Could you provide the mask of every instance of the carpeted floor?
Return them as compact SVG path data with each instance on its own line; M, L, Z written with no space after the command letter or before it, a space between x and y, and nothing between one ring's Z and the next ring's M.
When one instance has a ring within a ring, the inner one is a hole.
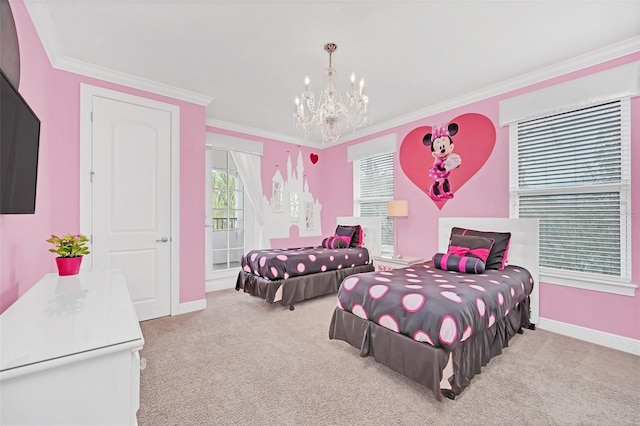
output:
M139 426L182 425L568 425L640 425L640 357L541 330L525 331L525 335L516 335L504 353L491 361L455 401L438 402L430 391L367 358L359 358L358 351L343 341L328 340L328 329L336 298L332 295L298 303L293 311L234 290L225 290L207 294L208 309L202 311L143 322L141 326L146 343L140 355L147 359L147 368L141 372L141 405L138 415Z

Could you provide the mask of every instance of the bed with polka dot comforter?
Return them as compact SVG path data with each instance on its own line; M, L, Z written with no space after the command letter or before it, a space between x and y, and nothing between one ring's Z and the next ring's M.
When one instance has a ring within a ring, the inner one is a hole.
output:
M526 305L534 284L531 274L524 267L508 266L503 270L488 270L481 274L467 274L436 269L430 260L407 268L353 275L345 278L339 289L337 307L365 320L372 321L385 328L449 352L462 342L490 328L526 300Z
M369 252L365 247L356 247L340 249L330 249L319 247L309 247L285 249L275 249L253 250L248 252L242 257L241 266L245 272L270 280L279 280L318 273L366 265L371 263Z

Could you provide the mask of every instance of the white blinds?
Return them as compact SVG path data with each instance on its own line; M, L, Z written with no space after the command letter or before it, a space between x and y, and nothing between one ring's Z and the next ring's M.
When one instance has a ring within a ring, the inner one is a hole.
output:
M518 171L520 187L537 187L575 185L590 183L621 182L621 105L619 101L567 113L524 122L518 124Z
M389 153L359 160L360 192L356 195L359 199L375 197L393 197L393 172L394 170L393 153Z
M393 220L387 218L386 213L386 201L393 199L394 175L394 153L387 153L354 161L354 191L355 201L358 207L357 215L361 217L381 217L381 243L385 246L393 246L394 237Z
M511 189L517 217L540 219L540 266L549 268L630 279L630 133L629 99L610 102L565 113L517 123L511 127Z

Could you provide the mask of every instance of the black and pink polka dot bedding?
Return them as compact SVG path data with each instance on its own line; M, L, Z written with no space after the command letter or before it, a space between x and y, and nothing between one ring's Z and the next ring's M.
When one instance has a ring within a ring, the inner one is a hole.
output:
M344 279L338 291L338 307L355 315L422 342L450 351L474 334L483 332L525 300L532 290L534 283L531 274L524 267L508 266L503 270L488 270L481 274L470 274L436 269L430 260L407 268L353 275Z
M371 262L368 250L364 247L356 247L340 249L329 249L321 247L305 247L301 248L253 250L243 255L241 262L242 270L269 280L278 280L317 273L367 265Z

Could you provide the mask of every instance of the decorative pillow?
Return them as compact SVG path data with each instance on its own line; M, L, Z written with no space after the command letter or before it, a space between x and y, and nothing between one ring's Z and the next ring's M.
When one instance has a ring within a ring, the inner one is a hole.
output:
M504 270L506 264L511 234L510 232L499 232L481 231L469 229L454 227L451 232L451 236L457 235L472 236L477 236L492 239L494 243L491 249L488 257L486 261L486 269Z
M436 253L432 259L435 268L450 271L479 274L485 272L485 263L480 259L476 257L466 256L459 256L451 254L440 253Z
M363 231L361 226L359 225L348 226L344 225L338 225L335 232L335 235L344 236L349 236L351 240L349 247L361 247L363 240Z
M479 258L485 263L489 257L490 251L494 244L494 240L488 238L476 236L457 235L453 235L450 240L447 253L459 256L467 256Z
M340 236L332 236L324 239L323 239L322 243L322 247L327 248L333 249L346 248L348 247L348 245L344 238Z
M353 239L347 236L343 236L337 235L335 237L342 239L346 243L346 247L349 247L351 243L352 240Z

